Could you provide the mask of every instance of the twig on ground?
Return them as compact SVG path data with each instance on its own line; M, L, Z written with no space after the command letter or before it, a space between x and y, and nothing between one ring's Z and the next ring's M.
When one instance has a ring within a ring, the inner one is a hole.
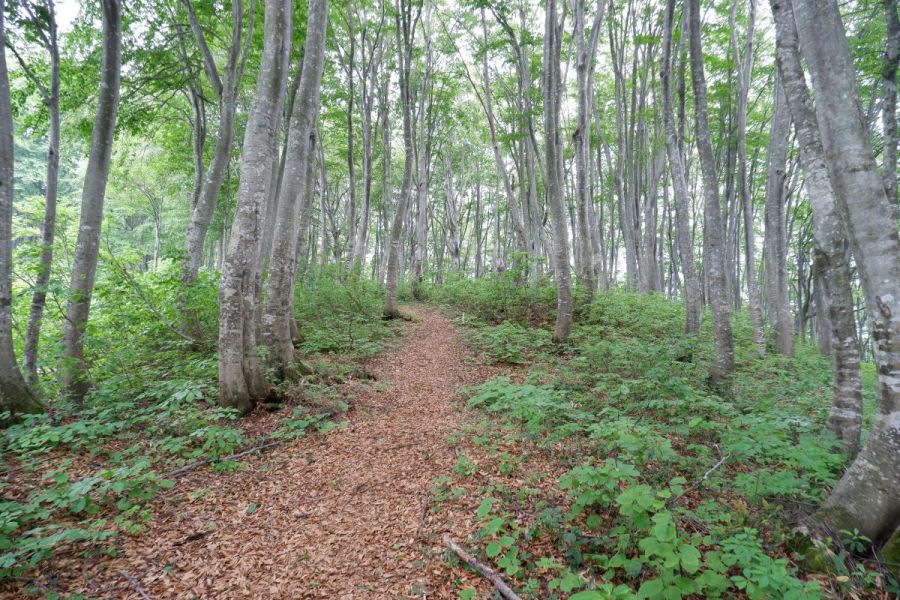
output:
M278 446L283 445L288 440L277 440L253 447L246 450L223 457L203 460L188 464L163 474L163 477L170 477L177 476L208 464L216 462L225 462L239 458L256 452L260 452Z
M137 591L144 600L153 600L153 599L138 581L128 573L125 571L119 571L120 575L127 580L130 585Z
M425 529L427 512L431 497L431 490L426 488L422 495L422 509L420 514L419 525L417 533L417 537L421 538Z
M492 583L503 598L507 600L522 600L503 579L498 573L478 560L470 553L451 538L449 534L444 534L443 540L447 547L460 557L463 561L478 572Z
M670 507L673 506L683 497L689 492L700 486L703 482L707 480L710 475L727 461L731 457L731 453L729 453L721 456L720 460L707 470L701 478L697 480L680 494L671 499L666 505ZM717 451L718 449L718 445L716 445Z

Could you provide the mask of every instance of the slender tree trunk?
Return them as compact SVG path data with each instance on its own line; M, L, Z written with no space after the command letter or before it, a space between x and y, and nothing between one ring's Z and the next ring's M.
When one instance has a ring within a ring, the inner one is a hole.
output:
M259 297L260 275L261 231L265 222L264 211L275 165L277 132L285 94L292 35L292 8L290 0L266 0L264 46L254 100L249 112L242 154L242 168L234 219L220 284L219 373L219 403L245 414L251 410L256 400L266 393L266 384L257 357L256 330L256 307Z
M882 70L882 87L883 101L882 105L883 147L882 155L883 163L883 176L886 192L889 200L893 205L897 205L897 150L898 146L896 109L897 99L897 72L900 61L900 18L898 14L897 0L883 0L886 30L886 45Z
M20 419L23 414L43 412L43 406L34 396L24 380L14 353L12 334L12 227L14 182L14 153L13 122L5 50L6 46L5 23L5 0L0 0L0 48L5 49L0 54L0 413L9 413L0 419L0 426L5 426Z
M192 207L186 237L186 260L183 266L183 281L189 284L196 281L202 258L203 248L208 230L231 159L232 145L234 138L234 125L237 108L237 97L242 77L244 60L242 56L243 8L241 0L232 0L232 26L231 43L223 80L218 71L211 53L189 0L182 0L187 9L192 30L204 60L204 65L210 85L218 97L219 109L218 136L210 164L206 171L202 186ZM253 11L251 10L247 36L248 48L252 35Z
M549 206L553 229L553 259L557 290L557 313L553 340L559 343L567 342L571 330L573 314L568 234L563 194L563 179L561 171L559 116L561 90L560 69L562 24L558 20L556 0L548 0L545 6L545 30L542 85L545 140L546 178L545 182L547 202Z
M777 352L787 356L793 356L793 329L788 292L786 228L784 198L786 174L786 164L790 130L790 113L786 104L781 78L776 74L775 81L774 108L769 139L766 189L764 250L768 315Z
M589 183L592 89L595 57L605 5L602 0L598 4L593 23L588 33L590 39L585 39L585 0L576 0L574 4L574 12L576 47L576 62L578 97L578 107L576 129L574 134L575 150L576 186L580 267L579 275L590 297L596 287L593 251L590 229L589 204L592 200L589 195Z
M665 28L663 35L662 82L663 104L663 115L666 127L666 152L669 158L669 169L672 174L672 186L675 197L675 218L677 226L675 230L681 262L681 269L684 280L684 304L685 314L684 323L686 333L700 334L700 279L697 275L697 268L694 255L694 244L691 234L690 201L678 137L675 127L675 112L672 102L672 86L669 74L670 58L672 51L672 30L675 13L675 0L667 0Z
M60 125L59 100L60 80L60 64L55 6L53 2L47 2L48 24L47 43L51 69L50 87L45 99L48 108L49 122L46 179L45 209L42 228L41 249L38 272L32 297L25 340L24 357L25 376L32 385L37 381L37 362L42 320L52 268L56 221L59 161Z
M388 261L386 275L386 286L384 316L388 318L396 318L400 316L396 301L399 269L402 249L401 245L405 219L411 193L414 150L412 124L412 101L410 97L410 75L416 24L418 20L418 14L413 15L413 8L408 0L398 0L396 23L398 70L403 126L404 150L404 170L399 199L390 230Z
M699 0L687 0L685 6L690 33L691 76L695 102L695 120L698 150L703 181L704 195L705 237L708 251L705 257L705 269L709 283L710 303L712 309L716 355L715 361L710 370L710 381L715 387L723 384L730 376L734 368L734 351L731 324L731 307L726 286L724 232L720 207L716 165L710 140L708 118L707 93L703 62L699 6Z
M63 351L60 365L61 383L66 392L77 401L82 400L88 388L87 367L84 361L84 334L88 318L97 265L105 195L116 123L121 75L122 38L121 23L121 5L119 0L102 0L103 22L103 55L100 74L100 89L89 158L83 188L79 229L73 263L69 298L63 330Z
M739 3L735 1L732 5L730 21L732 50L735 62L739 66L736 80L737 96L736 116L737 124L736 134L738 181L738 188L742 210L745 248L745 278L747 289L749 310L753 331L753 339L760 355L765 354L766 344L763 318L757 281L753 208L748 175L747 142L747 126L749 90L752 77L753 53L753 40L755 32L756 0L750 0L749 5L748 26L742 55L739 49L737 38L736 15Z
M507 169L503 161L498 138L496 120L493 107L493 97L490 74L488 67L488 58L486 50L482 55L481 63L484 92L482 104L487 118L492 150L497 171L501 179L508 204L510 208L518 248L524 251L529 249L529 238L509 177ZM486 47L488 43L488 34L484 10L482 7L481 12L482 40Z
M803 57L809 68L822 143L840 215L846 227L867 301L879 383L879 401L873 424L866 445L838 483L822 508L821 517L840 529L857 530L877 543L896 533L900 519L900 356L900 239L893 219L886 219L893 209L877 167L859 103L854 66L838 7L834 0L794 0L793 9Z

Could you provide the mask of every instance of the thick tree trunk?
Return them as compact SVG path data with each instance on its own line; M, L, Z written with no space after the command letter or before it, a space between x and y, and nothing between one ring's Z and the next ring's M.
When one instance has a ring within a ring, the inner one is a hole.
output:
M277 132L285 94L292 35L292 8L290 0L266 0L264 46L253 103L249 111L242 155L242 167L234 219L220 284L219 371L219 404L233 408L244 414L251 410L255 401L266 393L266 384L257 357L256 330L256 307L259 295L260 277L261 230L265 222L264 211L275 165Z
M794 0L793 9L803 56L809 67L822 143L841 218L846 226L866 298L878 372L879 398L877 410L867 443L836 486L819 515L840 529L857 530L877 543L894 534L900 521L900 365L900 239L893 219L886 218L893 210L877 167L860 108L854 67L837 4L834 0Z
M687 0L685 6L690 33L691 76L695 102L695 119L697 143L704 188L704 211L705 237L708 251L704 258L709 290L709 300L712 307L716 358L710 369L710 381L716 387L726 382L734 368L734 351L731 324L731 307L727 287L725 264L724 232L720 207L716 165L709 134L707 92L702 53L699 0Z
M562 27L558 20L556 0L548 0L545 6L545 30L542 85L545 140L546 178L545 182L547 202L549 206L553 230L553 260L557 291L557 312L553 340L559 343L567 342L572 326L573 306L569 257L569 245L563 193L563 177L561 171L561 144L559 128L559 117L561 92L560 69Z
M44 99L48 108L49 122L46 179L45 208L42 228L41 247L38 273L36 277L31 303L24 347L24 362L25 376L31 384L37 381L37 362L42 320L52 268L56 221L59 163L60 125L59 100L60 80L60 62L54 2L47 2L48 29L46 38L51 70L49 91Z
M774 96L774 112L772 117L769 141L765 207L765 221L764 252L768 314L776 351L787 356L792 356L794 351L793 328L788 292L786 222L784 197L786 174L786 163L791 121L780 76L776 74Z
M121 75L122 38L121 23L121 4L119 0L102 0L103 24L103 55L100 74L100 87L96 116L94 122L91 148L83 188L79 229L74 256L69 297L63 329L63 350L60 366L61 383L66 392L79 402L88 389L87 367L84 361L84 334L88 318L97 265L105 195L117 116Z
M777 62L788 106L792 114L800 152L800 158L813 215L816 267L828 313L826 320L830 328L830 343L834 376L833 397L828 426L842 441L845 450L851 458L857 454L862 424L862 401L860 375L860 360L855 321L846 232L835 207L836 198L828 174L817 122L800 60L798 40L790 5L771 0L776 29L777 49Z
M14 353L12 334L12 225L14 190L14 154L13 123L8 75L5 52L0 52L0 413L8 413L0 418L0 428L16 421L24 414L43 412L43 407L34 396L24 380ZM6 49L5 22L5 1L0 0L0 48Z

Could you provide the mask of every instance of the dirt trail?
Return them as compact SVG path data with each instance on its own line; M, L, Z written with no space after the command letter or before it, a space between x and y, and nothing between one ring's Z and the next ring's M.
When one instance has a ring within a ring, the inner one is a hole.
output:
M252 461L248 470L216 480L204 477L205 489L184 481L156 512L153 529L147 535L125 540L122 558L97 562L77 579L85 592L103 597L141 598L138 585L154 598L456 598L459 583L482 586L475 576L446 565L440 542L441 533L454 530L462 537L471 529L470 514L426 510L434 478L451 475L456 456L447 436L461 428L465 417L454 401L458 387L487 379L491 371L468 362L450 319L431 309L416 307L407 309L415 318L405 338L366 365L382 384L354 400L347 429L298 441Z

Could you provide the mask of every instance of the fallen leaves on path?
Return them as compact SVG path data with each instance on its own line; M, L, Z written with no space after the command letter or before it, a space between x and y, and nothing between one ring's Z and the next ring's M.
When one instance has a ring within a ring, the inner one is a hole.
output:
M158 598L456 598L462 586L489 590L488 584L461 567L448 565L441 535L449 533L464 541L475 529L472 508L465 501L433 513L430 494L436 478L451 476L457 456L447 437L462 430L466 417L455 398L458 388L488 380L497 370L477 365L462 346L449 319L435 310L417 307L408 309L414 316L407 337L366 365L382 383L355 397L346 429L289 443L250 461L248 469L227 477L205 472L185 477L178 488L155 503L150 529L140 536L122 539L119 558L93 559L55 572L61 591L86 593L92 597Z

